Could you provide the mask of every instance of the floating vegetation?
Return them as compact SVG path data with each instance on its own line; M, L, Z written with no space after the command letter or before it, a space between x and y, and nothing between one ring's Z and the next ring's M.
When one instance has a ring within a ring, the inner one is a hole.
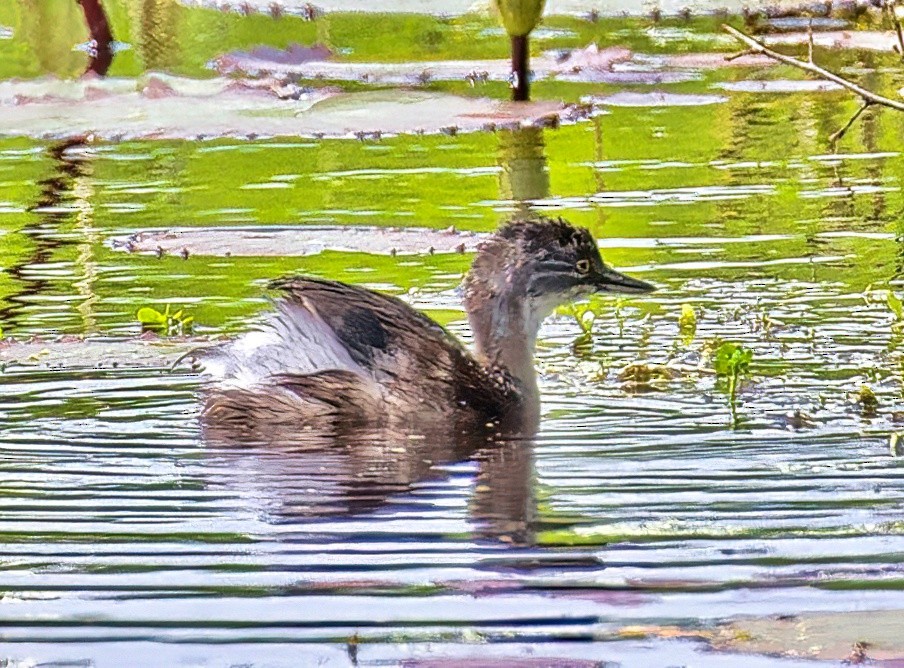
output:
M136 315L141 325L142 331L151 331L164 336L183 336L192 332L194 317L186 314L182 308L172 314L170 305L166 305L165 310L161 312L151 307L144 307L138 310Z
M619 373L619 378L630 390L655 390L662 389L670 381L679 376L677 371L663 364L643 363L631 363Z
M869 417L874 416L879 405L879 401L873 390L867 385L862 385L856 396L855 402L860 405L862 414L865 417Z

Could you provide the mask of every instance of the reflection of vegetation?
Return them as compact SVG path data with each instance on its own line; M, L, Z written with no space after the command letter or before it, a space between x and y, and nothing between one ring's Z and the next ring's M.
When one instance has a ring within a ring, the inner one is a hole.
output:
M90 189L88 175L91 171L90 162L77 150L84 145L80 139L56 143L47 148L43 173L33 179L38 190L22 194L29 200L25 203L30 215L19 219L17 232L28 241L19 249L13 241L16 252L4 267L4 275L14 280L0 305L0 321L15 327L24 323L30 312L38 304L70 294L72 285L68 282L61 285L48 274L34 269L60 261L63 257L72 262L72 240L68 237L74 227L80 230L90 225L91 205L85 196ZM92 295L89 274L85 273L75 287L81 291L88 309L84 313L86 322L90 322L90 299ZM84 253L75 264L86 269L91 265Z
M515 202L518 212L523 214L527 213L529 201L546 198L549 193L549 177L545 152L545 145L542 128L529 127L510 131L499 131L499 163L502 170L500 174L500 197Z
M176 0L131 0L130 8L134 23L133 38L144 68L148 70L165 70L177 68L181 60L180 47L180 14L185 11Z
M64 77L78 76L84 70L87 59L86 54L74 50L75 45L85 42L89 38L81 9L77 3L71 0L17 0L21 9L19 14L21 18L20 31L22 38L30 52L31 59L34 65L26 67L25 72L34 75L48 73Z
M286 14L276 17L260 13L247 15L209 8L181 6L176 0L104 0L104 5L116 39L132 44L133 50L117 53L110 73L133 76L150 67L165 67L176 73L197 76L212 76L205 63L225 52L267 44L281 49L292 43L310 45L320 41L338 53L339 58L360 61L382 60L392 62L411 60L503 58L509 56L509 43L500 36L495 17L473 14L452 18L405 14L363 14L351 12L330 12L312 21ZM86 54L71 49L87 39L83 15L74 0L18 0L0 3L0 24L13 27L13 39L0 40L0 77L35 76L47 72L73 77L85 69ZM726 47L706 37L718 29L718 21L703 16L682 27L691 31L688 40L664 43L651 34L642 18L602 18L594 23L573 16L545 17L544 25L556 32L539 44L543 50L582 47L594 41L602 47L619 44L647 54L686 49L702 51ZM500 96L508 95L508 85L499 83ZM663 28L678 24L666 19ZM697 32L703 33L699 41L692 38ZM539 92L547 84L537 85L534 92ZM35 65L33 53L41 57ZM172 40L178 41L178 54Z

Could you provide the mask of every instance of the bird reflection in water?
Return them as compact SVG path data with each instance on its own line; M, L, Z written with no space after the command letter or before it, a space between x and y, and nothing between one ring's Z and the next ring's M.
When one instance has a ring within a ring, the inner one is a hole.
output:
M520 545L532 544L533 496L533 440L522 436L507 439L485 431L466 433L450 432L448 423L438 422L413 433L402 434L385 429L337 426L327 429L294 428L285 424L274 425L265 438L206 423L204 427L205 442L233 473L240 472L243 489L265 500L271 520L281 523L305 523L318 520L360 517L385 509L390 501L402 501L413 491L450 480L449 466L470 461L476 470L468 510L476 537Z

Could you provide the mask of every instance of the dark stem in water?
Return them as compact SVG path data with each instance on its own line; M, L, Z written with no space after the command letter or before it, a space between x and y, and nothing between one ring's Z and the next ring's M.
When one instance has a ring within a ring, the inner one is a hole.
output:
M512 99L515 101L529 101L529 61L528 38L527 34L522 36L511 36L512 68Z
M85 72L105 76L113 60L113 53L112 49L113 35L105 12L99 0L77 0L82 8L93 45L90 52L91 58Z

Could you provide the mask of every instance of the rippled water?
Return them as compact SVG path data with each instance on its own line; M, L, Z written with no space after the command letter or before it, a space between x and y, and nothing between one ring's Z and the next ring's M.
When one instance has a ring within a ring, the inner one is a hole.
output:
M827 154L827 138L847 117L839 96L747 96L729 92L728 102L701 107L615 108L590 122L548 131L354 141L283 141L86 145L0 140L0 327L19 340L46 332L126 339L112 360L106 342L35 343L24 357L8 346L0 393L0 653L16 663L127 665L459 665L466 658L537 667L568 656L574 664L750 666L809 662L716 652L692 638L637 639L624 629L637 626L709 629L734 618L829 612L904 610L904 475L888 439L901 419L902 335L883 291L900 286L903 163L898 118L870 110L835 153ZM470 257L457 254L374 254L329 251L289 258L128 253L110 240L140 230L190 227L259 228L366 225L489 231L513 212L529 208L566 217L595 231L608 261L661 286L650 298L602 301L592 337L582 342L575 321L560 315L544 327L538 352L546 416L533 443L454 443L441 437L316 441L284 448L235 448L204 441L196 421L198 377L184 366L171 370L172 349L138 343L137 308L168 303L190 310L202 335L245 330L262 308L265 280L294 270L356 282L402 294L467 338L456 287ZM752 374L740 391L737 428L732 428L724 387L712 376L704 349L715 338L741 342L755 351ZM620 380L620 369L635 362L670 363L675 377L655 387L633 387ZM677 325L682 303L698 310L697 334L688 341ZM852 399L865 383L879 396L878 410L866 411Z

